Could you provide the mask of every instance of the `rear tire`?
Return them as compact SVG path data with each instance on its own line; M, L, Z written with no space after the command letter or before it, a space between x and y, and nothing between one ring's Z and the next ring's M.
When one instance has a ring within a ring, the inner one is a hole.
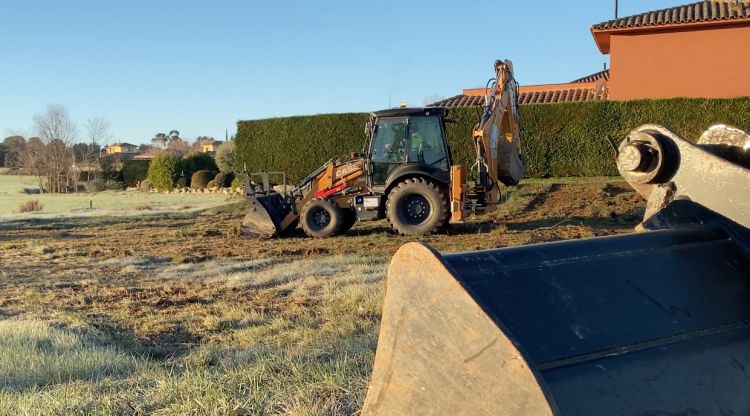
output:
M394 231L402 235L420 236L437 232L444 227L448 219L448 205L444 192L434 183L422 178L415 178L406 180L395 187L389 195L386 204L386 216Z
M301 212L300 221L304 231L309 237L322 238L329 237L335 235L340 228L343 220L341 209L334 203L327 199L314 199L305 204Z

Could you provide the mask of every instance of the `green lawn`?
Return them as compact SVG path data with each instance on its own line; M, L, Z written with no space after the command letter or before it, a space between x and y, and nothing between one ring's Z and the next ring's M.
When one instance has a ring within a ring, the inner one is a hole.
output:
M71 216L112 215L136 215L140 213L191 211L219 206L237 200L222 194L176 194L150 193L138 191L108 191L93 193L63 194L29 194L23 190L38 190L38 184L35 177L29 176L0 175L0 221L27 218ZM38 200L43 206L42 212L32 213L19 213L19 206L29 200Z

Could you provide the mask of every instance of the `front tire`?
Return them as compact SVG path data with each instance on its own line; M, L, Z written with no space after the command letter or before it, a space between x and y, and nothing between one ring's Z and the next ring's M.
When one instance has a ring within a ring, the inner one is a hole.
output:
M341 209L333 202L327 199L315 199L309 201L303 208L300 217L300 222L305 233L310 237L321 238L329 237L335 235L340 228L343 220Z
M386 216L394 231L402 235L420 236L437 232L447 223L448 215L448 205L444 192L434 183L422 178L415 178L406 180L395 187L389 195L386 204Z

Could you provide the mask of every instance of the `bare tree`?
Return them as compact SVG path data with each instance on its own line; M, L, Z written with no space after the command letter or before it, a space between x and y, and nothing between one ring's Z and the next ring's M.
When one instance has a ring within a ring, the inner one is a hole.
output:
M167 147L167 151L176 155L183 156L190 152L192 146L188 142L184 140L179 137L172 137L169 141Z
M84 162L87 167L87 178L86 182L89 183L92 175L92 167L101 155L100 156L101 147L109 143L112 138L110 131L110 123L105 117L95 117L94 118L88 119L84 125L86 132L86 136L88 144Z
M63 105L48 105L45 113L37 114L34 118L34 126L40 139L46 144L54 140L59 140L69 146L75 139L77 132L76 126L70 119L67 111Z
M37 174L39 177L43 173L47 179L47 184L49 192L67 192L71 184L76 185L78 170L71 146L75 139L77 132L75 124L71 121L65 108L60 105L49 105L44 113L39 114L34 117L34 125L42 144L41 149L33 149L34 146L29 146L31 152L37 152L38 154L28 155L28 161L35 161Z
M45 146L38 137L32 137L19 148L15 158L14 165L21 170L22 173L29 174L36 176L38 181L38 185L41 192L45 191L43 179L46 175L46 166L44 158Z

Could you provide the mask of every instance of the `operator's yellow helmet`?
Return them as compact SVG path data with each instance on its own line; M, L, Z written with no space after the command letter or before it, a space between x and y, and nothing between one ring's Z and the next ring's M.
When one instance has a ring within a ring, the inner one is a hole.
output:
M402 108L406 108L407 106L406 102L402 101L401 100L399 107Z

